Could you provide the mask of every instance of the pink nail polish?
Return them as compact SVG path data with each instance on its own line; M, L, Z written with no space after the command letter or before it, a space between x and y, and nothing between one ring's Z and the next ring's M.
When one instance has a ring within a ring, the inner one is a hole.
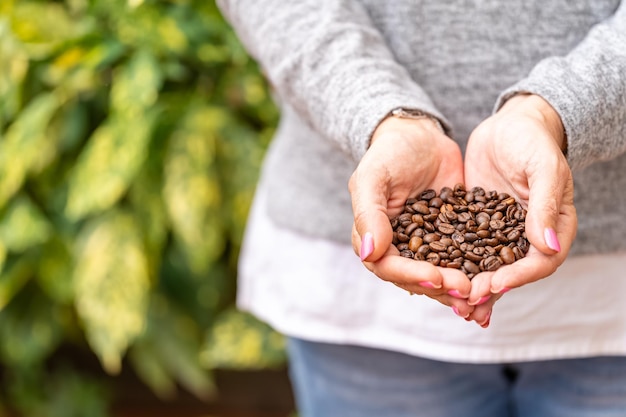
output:
M497 294L504 294L510 291L512 289L505 287L504 287L498 291L492 291L492 293Z
M459 310L456 306L452 306L452 309L455 314L460 317L465 317L461 315Z
M419 281L419 285L426 288L431 288L431 289L436 287L432 282L428 281L421 281L420 283Z
M561 250L560 244L557 237L555 230L551 228L546 228L544 231L544 238L547 246L551 249L557 252L560 252Z
M482 297L475 303L473 305L477 306L483 304L488 301L491 297L492 296L487 295Z
M374 249L373 235L369 232L366 232L362 239L360 251L360 257L361 261L364 261L367 257L373 253Z
M485 319L483 322L484 323L479 324L480 326L484 328L488 327L490 323L490 319L492 312L492 310L489 310Z
M453 297L461 299L465 298L467 297L463 297L458 290L454 289L449 291L448 290L448 294L452 296Z

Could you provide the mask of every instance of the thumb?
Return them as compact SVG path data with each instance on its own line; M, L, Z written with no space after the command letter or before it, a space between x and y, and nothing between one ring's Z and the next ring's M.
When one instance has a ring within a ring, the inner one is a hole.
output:
M387 210L387 186L371 171L365 170L355 174L350 181L350 188L354 218L354 223L352 240L354 249L359 255L362 261L366 260L372 262L381 258L387 251L392 242L393 233Z
M555 170L554 174L544 172L537 178L529 178L529 188L530 186L528 209L526 220L526 232L529 242L541 252L547 255L555 254L561 251L561 246L557 234L557 227L564 191L566 184L566 179Z

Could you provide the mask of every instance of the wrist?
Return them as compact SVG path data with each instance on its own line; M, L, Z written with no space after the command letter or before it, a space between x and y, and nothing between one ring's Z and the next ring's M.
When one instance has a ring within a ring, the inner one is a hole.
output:
M433 122L441 133L446 134L445 130L442 124L439 119L432 115L419 110L408 109L402 108L395 108L390 112L389 117L393 117L402 119L419 120L425 119Z
M436 135L445 135L445 131L440 121L435 117L423 112L400 109L394 109L388 116L379 123L372 136L370 146L380 137L389 134L407 133L420 134L431 136Z
M513 110L518 111L520 110L540 120L544 125L560 149L565 154L567 150L567 140L563 124L559 114L546 100L539 96L534 94L530 94L520 93L508 99L499 111L505 111Z

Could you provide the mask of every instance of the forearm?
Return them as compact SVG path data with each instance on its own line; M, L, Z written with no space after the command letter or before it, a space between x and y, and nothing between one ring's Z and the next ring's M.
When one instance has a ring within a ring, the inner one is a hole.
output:
M396 62L379 31L375 27L363 7L358 1L311 1L285 2L277 0L256 1L246 0L217 0L221 10L236 30L245 46L260 64L282 100L287 100L313 128L335 141L356 159L360 159L366 150L372 133L380 121L395 107L405 107L419 109L443 119L424 91L412 80L405 68Z
M551 57L540 62L528 76L502 94L496 107L497 109L512 96L520 92L537 94L545 99L559 115L563 125L567 140L567 151L568 161L573 170L579 169L598 161L614 158L626 151L626 4L622 3L612 18L594 27L584 41L580 44L565 57Z

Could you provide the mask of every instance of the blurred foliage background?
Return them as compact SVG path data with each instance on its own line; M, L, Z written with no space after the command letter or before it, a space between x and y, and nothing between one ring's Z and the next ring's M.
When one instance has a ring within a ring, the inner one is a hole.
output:
M14 409L26 417L106 416L111 389L70 363L55 364L55 357L65 345L95 354L105 372L114 375L127 365L161 398L171 398L180 386L202 399L212 395L212 368L265 368L284 363L283 337L234 307L236 263L246 219L262 158L279 116L265 81L211 0L1 0L0 5L0 368L0 410Z

